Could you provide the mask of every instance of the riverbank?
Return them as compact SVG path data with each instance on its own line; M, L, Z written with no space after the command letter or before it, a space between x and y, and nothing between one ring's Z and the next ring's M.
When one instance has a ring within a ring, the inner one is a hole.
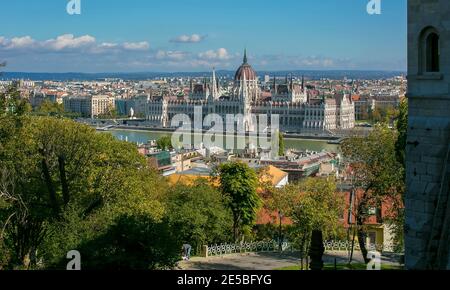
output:
M290 133L288 134L284 133L283 135L285 139L296 140L322 141L330 141L331 144L338 144L337 142L342 139L342 137L330 135L319 135L319 133L313 134L314 133L308 134L296 134ZM128 126L121 126L119 125L110 130L138 131L142 132L165 133L174 133L177 129L169 128L159 128L155 127L149 128L150 127ZM202 134L211 133L207 130L202 130ZM189 133L192 131L177 131L180 132Z
M142 144L146 143L151 140L157 140L164 136L170 136L173 131L161 130L158 131L154 130L137 130L134 128L121 129L117 128L113 128L108 130L99 132L113 135L120 140L128 141L134 143ZM289 149L301 151L313 151L320 152L324 150L328 152L336 153L340 153L340 146L335 144L329 144L330 141L309 139L309 140L297 138L293 139L285 139L285 147L287 150ZM244 138L242 137L234 137L237 138Z

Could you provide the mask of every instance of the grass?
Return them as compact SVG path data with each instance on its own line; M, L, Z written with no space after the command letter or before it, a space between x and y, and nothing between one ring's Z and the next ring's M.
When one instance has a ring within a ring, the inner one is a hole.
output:
M337 264L336 269L337 270L367 270L367 268L366 264L360 263L355 263L351 264ZM400 266L394 265L382 265L380 270L400 270L404 269ZM287 267L281 268L274 270L289 270L293 271L296 270L300 270L300 266L291 266ZM324 270L335 270L335 268L334 264L325 264L324 266Z

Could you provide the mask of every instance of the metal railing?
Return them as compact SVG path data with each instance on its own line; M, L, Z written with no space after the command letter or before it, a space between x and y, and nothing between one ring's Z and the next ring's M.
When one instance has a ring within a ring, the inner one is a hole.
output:
M271 252L279 252L279 243L275 240L266 240L268 241L250 242L238 243L234 244L230 243L218 244L206 247L207 256L220 256L233 254L246 253ZM349 241L324 241L324 247L326 251L350 251L353 243ZM389 252L394 252L394 247L390 245L372 244L366 245L368 251ZM282 252L294 252L298 250L294 244L289 242L282 242ZM355 242L353 246L355 251L360 251L359 243Z

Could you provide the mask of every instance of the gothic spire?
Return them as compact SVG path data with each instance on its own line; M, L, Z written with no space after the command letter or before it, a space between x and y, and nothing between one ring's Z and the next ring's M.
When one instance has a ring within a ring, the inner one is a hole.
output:
M247 54L247 48L246 50L245 48L244 53L243 63L246 64L248 63Z
M212 85L212 95L213 99L217 99L218 98L217 94L218 96L218 88L216 78L215 68L213 68Z

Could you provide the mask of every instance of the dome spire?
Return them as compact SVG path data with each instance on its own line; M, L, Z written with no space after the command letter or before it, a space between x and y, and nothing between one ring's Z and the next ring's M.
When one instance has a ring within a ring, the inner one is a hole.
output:
M248 60L247 59L247 50L245 47L244 54L243 63L246 64L247 64Z

